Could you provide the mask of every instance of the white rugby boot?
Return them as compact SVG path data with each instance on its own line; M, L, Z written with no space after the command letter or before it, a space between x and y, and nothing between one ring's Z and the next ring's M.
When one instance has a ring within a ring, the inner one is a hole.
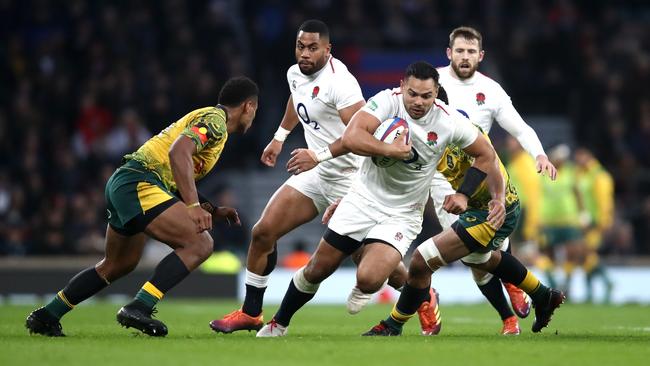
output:
M285 336L288 331L288 326L286 327L279 324L273 318L270 322L265 325L257 332L256 337L278 337Z

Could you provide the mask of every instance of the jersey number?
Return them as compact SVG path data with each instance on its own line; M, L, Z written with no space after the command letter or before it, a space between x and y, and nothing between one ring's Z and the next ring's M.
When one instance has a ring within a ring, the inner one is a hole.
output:
M311 127L315 130L319 130L321 128L320 127L317 121L311 120L308 114L306 106L302 103L299 103L296 108L297 114L303 123L307 124L306 125Z

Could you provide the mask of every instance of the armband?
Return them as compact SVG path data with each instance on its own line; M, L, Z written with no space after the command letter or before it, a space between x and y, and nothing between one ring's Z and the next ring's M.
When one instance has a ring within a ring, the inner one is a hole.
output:
M480 185L485 179L487 175L486 173L474 167L470 167L465 175L464 179L461 185L456 192L466 195L469 199L472 196Z

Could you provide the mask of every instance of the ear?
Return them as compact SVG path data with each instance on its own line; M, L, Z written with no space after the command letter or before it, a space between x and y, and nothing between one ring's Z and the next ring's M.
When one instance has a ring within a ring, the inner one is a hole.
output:
M452 52L451 48L447 47L446 52L447 57L451 62L452 56L451 58Z
M331 43L328 43L326 47L326 53L328 56L331 52L331 50L332 46Z
M479 56L478 61L479 63L483 60L485 52L486 51L482 50L479 52Z

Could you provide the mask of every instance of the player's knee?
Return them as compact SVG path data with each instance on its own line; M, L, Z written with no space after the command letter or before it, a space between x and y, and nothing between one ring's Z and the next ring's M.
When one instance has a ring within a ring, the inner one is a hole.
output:
M277 239L277 235L276 235L272 225L264 221L260 220L254 226L252 230L252 246L260 251L260 249L267 250L269 253L273 251L274 245Z
M358 289L364 293L368 294L377 292L383 285L386 279L379 279L369 274L359 274L357 277L357 283L356 285Z
M127 257L119 261L111 260L104 258L96 267L98 274L107 281L112 282L128 274L133 271L136 267L138 263L138 259L132 259Z
M202 239L199 243L197 247L197 254L201 261L205 261L212 254L214 250L214 241L211 235L202 235Z
M416 251L414 253L409 270L409 276L422 275L420 272L428 273L433 272L447 264L443 258L432 238L430 238L418 246Z

